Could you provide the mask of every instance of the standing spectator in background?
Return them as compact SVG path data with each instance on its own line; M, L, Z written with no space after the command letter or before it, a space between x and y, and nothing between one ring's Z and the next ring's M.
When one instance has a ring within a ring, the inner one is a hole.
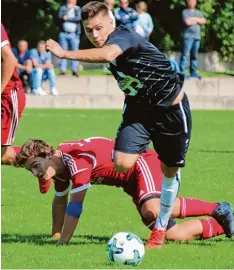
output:
M114 9L115 1L116 0L104 0L104 2L108 8L109 10L109 14L111 19L112 19L114 27L116 26L116 21L112 11Z
M59 35L59 43L62 48L66 50L70 50L75 51L79 49L80 42L81 26L80 24L81 20L81 8L75 4L77 4L77 0L67 0L67 1L66 5L62 6L59 11L58 18L60 19L61 23L61 31ZM65 59L61 59L60 62L60 75L65 75L67 68L67 60ZM71 68L73 76L79 77L78 76L78 68L79 62L77 61L71 61Z
M201 25L205 24L206 23L206 19L205 19L200 11L195 9L197 2L196 0L187 0L187 3L188 9L183 10L182 14L184 25L185 23L184 37L183 44L183 48L180 61L180 71L184 74L186 70L187 66L187 58L190 54L190 73L191 77L197 78L202 79L200 78L202 77L197 74L197 67L198 53L200 45L200 38L201 40L200 31Z
M133 9L129 7L129 1L127 0L120 0L120 4L119 7L114 10L114 14L116 19L116 22L117 26L121 25L121 24L129 27L130 28L134 29L134 23L138 18L138 13Z
M12 48L14 49L12 50L18 62L16 66L18 71L19 76L22 81L25 92L27 93L28 89L31 87L30 82L31 82L32 62L30 58L30 52L28 49L28 42L25 40L19 40L16 48Z
M138 13L139 17L137 21L136 20L134 24L135 26L135 31L146 38L147 39L148 39L152 32L154 27L152 19L149 13L147 13L147 5L144 1L140 1L137 5L136 3L136 9Z
M54 95L58 95L58 92L56 88L56 79L53 65L51 59L51 53L46 51L45 44L46 46L45 41L42 40L38 42L37 48L31 50L30 57L32 61L33 66L32 79L32 93L38 95L46 95L45 91L42 88L42 84L47 78L49 81L51 94Z

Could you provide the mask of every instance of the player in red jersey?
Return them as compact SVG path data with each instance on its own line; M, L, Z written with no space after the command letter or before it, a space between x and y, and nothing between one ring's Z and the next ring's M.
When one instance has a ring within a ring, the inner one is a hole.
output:
M17 60L12 52L10 42L4 27L1 23L1 160L2 164L11 164L14 160L16 155L15 151L11 145L13 143L18 125L19 125L19 121L25 106L25 101L26 99L24 90L16 69Z
M140 214L145 225L151 228L159 212L160 206L160 190L162 178L159 160L155 151L149 150L140 156L136 164L126 173L119 173L114 170L113 157L114 141L106 138L95 137L82 140L66 142L60 144L56 150L42 140L30 140L23 145L20 152L16 157L15 166L20 167L24 167L32 172L34 176L40 178L39 184L41 193L46 193L49 189L52 182L54 181L55 192L56 191L52 206L53 216L52 235L60 238L58 243L63 244L68 243L76 227L82 211L82 206L87 190L94 184L98 184L114 186L123 188L124 192L131 196ZM211 216L215 218L201 219L187 221L169 228L166 233L166 238L171 240L183 241L202 238L203 239L209 238L225 233L227 226L231 232L234 233L234 220L231 205L227 203L212 203L190 198L177 198L171 217L172 218L181 218L195 216ZM70 191L70 201L67 205L68 195ZM227 237L232 237L230 233Z

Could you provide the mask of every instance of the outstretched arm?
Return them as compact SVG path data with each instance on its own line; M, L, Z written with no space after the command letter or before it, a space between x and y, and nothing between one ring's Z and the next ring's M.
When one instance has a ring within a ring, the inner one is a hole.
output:
M63 196L56 196L56 194L52 203L52 237L55 238L60 238L64 222L65 213L67 205L68 199L68 194L67 194Z
M60 245L67 244L72 236L75 230L78 223L79 218L82 212L82 209L83 201L85 197L87 190L88 189L86 189L79 192L71 194L70 201L66 209L63 228L60 239L59 240L57 244Z
M105 46L101 48L97 48L84 50L71 51L67 51L61 48L61 47L58 43L51 39L46 42L46 49L50 51L56 56L59 58L64 59L76 60L91 63L107 63L111 62L116 58L122 53L121 49L117 46L115 45Z

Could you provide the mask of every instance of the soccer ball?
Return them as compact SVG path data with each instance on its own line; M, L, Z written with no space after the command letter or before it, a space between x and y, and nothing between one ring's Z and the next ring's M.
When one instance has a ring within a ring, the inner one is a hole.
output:
M143 243L139 237L132 233L126 232L120 232L116 234L108 241L107 246L107 254L108 260L112 263L130 265L139 265L143 259L145 252L144 244Z

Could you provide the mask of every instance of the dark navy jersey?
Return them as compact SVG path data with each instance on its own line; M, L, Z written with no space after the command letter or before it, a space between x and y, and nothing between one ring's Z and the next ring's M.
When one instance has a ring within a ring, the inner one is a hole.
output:
M169 107L180 91L182 87L184 79L184 76L174 71L170 62L156 47L134 31L125 26L119 26L110 35L105 45L117 45L122 50L122 54L115 59L108 67L116 79L121 90L125 92L129 97L130 100L134 95L134 100L145 103L152 106Z

